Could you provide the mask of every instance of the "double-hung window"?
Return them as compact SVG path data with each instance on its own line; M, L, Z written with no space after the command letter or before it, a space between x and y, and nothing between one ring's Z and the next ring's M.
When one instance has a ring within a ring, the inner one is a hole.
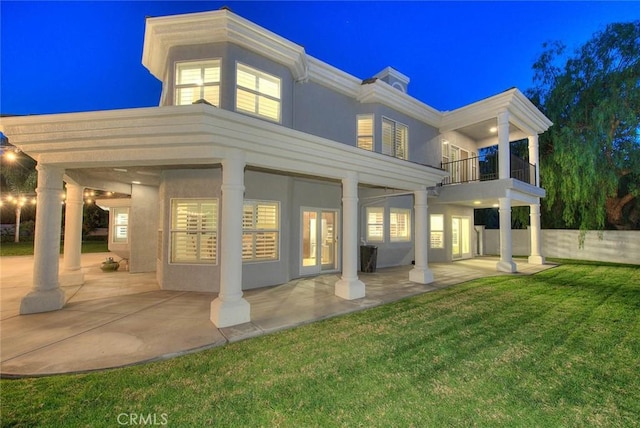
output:
M202 263L215 264L217 260L218 214L218 199L173 199L171 214L171 263Z
M390 241L392 242L411 241L411 209L390 208L390 215L389 219L390 231Z
M406 160L408 157L408 127L405 125L387 118L382 118L382 153Z
M207 60L209 61L187 62L180 62L176 63L175 78L175 105L188 105L202 99L215 106L219 106L220 90L220 60Z
M366 234L366 240L369 242L384 242L384 207L366 207L366 223L367 227Z
M363 115L357 115L357 147L367 150L372 151L374 150L374 116L371 114L367 114Z
M279 233L280 229L279 216L280 207L278 202L274 201L267 201L245 200L243 207L243 236L242 253L243 261L247 262L254 261L267 261L279 259Z
M113 219L112 242L117 243L127 243L128 239L129 207L113 207L111 211Z
M237 62L236 75L236 110L240 112L248 113L259 117L268 119L276 122L280 122L281 112L281 79L277 77L263 72L243 64Z

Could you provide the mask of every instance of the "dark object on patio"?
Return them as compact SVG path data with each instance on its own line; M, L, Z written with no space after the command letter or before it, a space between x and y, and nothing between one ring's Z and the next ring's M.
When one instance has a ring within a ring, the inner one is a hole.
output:
M371 273L376 271L377 259L377 251L378 247L370 245L361 245L360 248L361 272L367 273Z

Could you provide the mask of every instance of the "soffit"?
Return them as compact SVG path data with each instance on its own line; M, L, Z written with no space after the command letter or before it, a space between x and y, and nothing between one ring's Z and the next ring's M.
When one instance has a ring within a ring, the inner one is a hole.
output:
M527 135L540 134L546 131L553 123L540 112L518 89L514 88L502 93L452 111L443 113L440 128L440 132L459 131L477 140L489 138L492 136L489 129L497 124L496 120L499 114L505 112L509 113L510 132L518 130Z

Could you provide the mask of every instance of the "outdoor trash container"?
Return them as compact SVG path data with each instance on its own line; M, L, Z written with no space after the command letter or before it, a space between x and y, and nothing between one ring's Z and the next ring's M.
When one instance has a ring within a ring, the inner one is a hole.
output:
M366 245L362 245L360 248L361 272L370 273L376 271L377 257L377 246Z

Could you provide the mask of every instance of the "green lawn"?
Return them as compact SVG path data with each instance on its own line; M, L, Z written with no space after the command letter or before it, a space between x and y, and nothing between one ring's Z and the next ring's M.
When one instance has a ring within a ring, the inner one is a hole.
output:
M0 256L12 256L33 255L33 248L34 244L33 241L28 241L19 243L9 242L2 242L0 245ZM83 241L81 251L83 253L108 252L108 245L106 240L95 240L91 241ZM61 242L61 253L63 246Z
M640 426L640 267L585 264L568 264L531 276L498 276L471 282L353 314L161 362L96 373L2 381L2 426L115 426L131 417L179 426L255 427L354 426L374 427L511 426L551 427L566 426Z

